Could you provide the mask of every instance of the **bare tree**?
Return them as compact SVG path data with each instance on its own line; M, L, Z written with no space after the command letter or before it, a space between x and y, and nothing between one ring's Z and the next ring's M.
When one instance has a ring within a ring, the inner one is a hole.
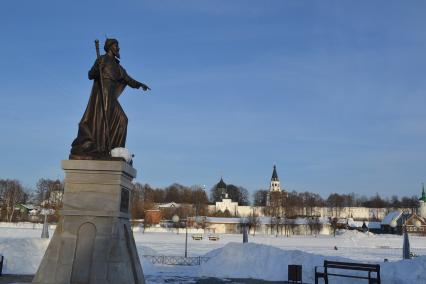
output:
M267 200L268 190L263 190L261 189L254 192L253 197L253 205L256 206L266 206L267 204Z
M285 217L284 216L281 220L281 227L282 229L280 230L284 229L284 235L288 237L290 233L290 226L291 220Z
M228 195L228 197L234 202L236 202L240 205L249 205L249 196L248 191L244 187L238 186L232 184L228 184L226 187L226 191ZM222 189L216 187L218 186L216 184L212 189L211 187L210 194L211 202L215 202L220 201L222 200L223 194Z
M195 210L195 215L198 216L206 216L208 209L207 211L208 198L206 193L204 189L198 186L194 186L191 188L190 195L190 201L193 205Z
M338 219L339 218L335 217L330 220L331 229L332 227L334 237L336 236L336 232L338 224Z
M291 218L296 216L300 214L299 210L303 204L302 200L303 200L296 191L292 191L282 195L282 202L285 214L286 217Z
M42 178L38 180L36 187L36 194L39 204L46 208L55 209L59 209L62 204L62 199L64 190L64 186L63 182L58 179L54 180Z
M401 207L401 203L398 196L394 195L392 196L391 197L391 202L390 200L391 204L390 204L393 208L397 208Z
M41 178L37 183L36 188L36 198L38 202L43 208L48 209L53 209L54 214L49 216L49 221L56 222L59 218L59 210L62 206L62 201L64 190L64 183L58 179L54 180Z
M318 235L321 229L321 223L319 219L319 217L312 217L308 218L308 225L312 234L317 235Z
M8 179L4 180L0 180L0 192L1 198L3 202L2 207L2 211L6 211L6 219L8 222L12 222L15 212L15 208L17 204L25 202L27 195L24 190L21 184L18 180L13 180Z
M326 202L327 206L331 208L332 214L332 215L336 216L337 218L340 214L341 210L344 206L344 200L343 196L337 193L333 193L329 195ZM333 214L333 210L334 210L334 214Z
M306 215L309 216L313 216L314 211L313 213L315 207L324 205L324 201L320 195L315 193L309 192L304 192L300 194L303 200L303 205L306 209Z
M271 235L272 233L273 227L275 227L276 235L278 235L279 226L279 222L280 218L284 215L283 206L283 193L278 191L274 192L270 192L269 195L269 201L268 206L265 207L265 211L266 215L271 217Z
M286 220L287 226L290 228L289 233L291 229L291 233L294 234L295 234L295 229L298 225L296 224L295 219L288 219Z
M253 236L255 236L256 229L260 227L261 223L259 216L256 213L252 212L247 218L248 223L248 227L249 231L252 230L253 230Z
M409 208L413 213L419 206L419 201L416 195L411 197L403 197L401 200L401 207L405 208Z

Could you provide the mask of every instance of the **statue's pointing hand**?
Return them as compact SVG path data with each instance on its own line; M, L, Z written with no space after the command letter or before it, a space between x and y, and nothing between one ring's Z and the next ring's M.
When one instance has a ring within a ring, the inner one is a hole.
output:
M138 88L138 89L141 88L145 91L150 90L151 90L148 86L142 83L141 82Z

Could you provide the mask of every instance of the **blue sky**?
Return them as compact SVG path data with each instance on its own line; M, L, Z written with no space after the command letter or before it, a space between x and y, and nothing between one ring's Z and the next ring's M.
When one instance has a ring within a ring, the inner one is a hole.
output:
M325 196L332 192L393 195L419 195L421 182L426 180L426 22L424 1L201 1L25 1L15 0L1 3L0 20L2 64L0 70L0 134L0 178L18 178L28 187L34 187L38 178L62 178L60 161L68 157L71 142L76 136L78 123L86 106L92 82L87 79L87 72L95 60L94 39L104 40L106 35L117 38L121 46L122 64L131 76L149 85L153 89L148 95L139 90L126 89L120 101L129 119L127 146L135 155L134 165L138 172L137 181L162 187L177 182L187 185L206 185L207 190L223 176L226 182L243 186L252 191L268 186L273 164L277 164L278 173L284 188L298 191L309 190Z

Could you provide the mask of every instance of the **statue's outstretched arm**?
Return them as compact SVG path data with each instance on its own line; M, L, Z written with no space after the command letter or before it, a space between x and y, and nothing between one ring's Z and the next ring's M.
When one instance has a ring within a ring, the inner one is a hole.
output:
M127 74L123 67L123 79L126 83L128 85L133 88L137 88L137 89L141 88L145 91L150 90L150 88L145 84L135 80Z

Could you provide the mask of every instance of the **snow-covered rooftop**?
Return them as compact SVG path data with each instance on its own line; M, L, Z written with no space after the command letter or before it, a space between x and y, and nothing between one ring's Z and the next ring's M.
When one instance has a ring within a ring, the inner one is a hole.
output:
M348 218L348 223L349 227L354 228L362 228L363 224L365 223L368 228L371 229L380 229L381 227L381 222L369 221L355 221L351 218Z
M393 219L394 220L398 219L402 214L403 212L399 210L397 210L389 213L385 216L381 223L383 225L390 225Z

